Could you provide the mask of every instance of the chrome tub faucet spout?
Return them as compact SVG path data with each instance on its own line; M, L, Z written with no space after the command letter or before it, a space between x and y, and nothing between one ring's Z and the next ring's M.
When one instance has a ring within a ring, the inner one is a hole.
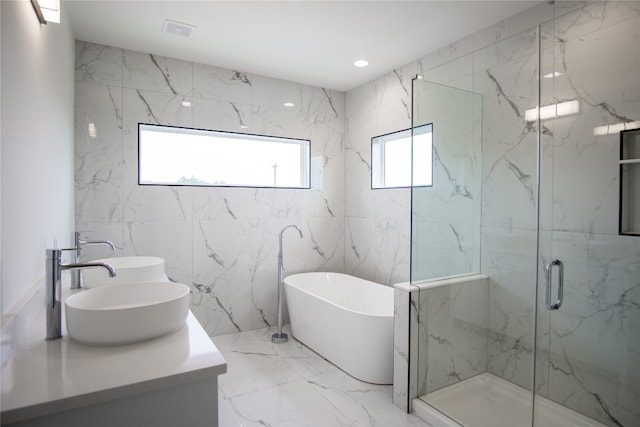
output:
M73 251L77 248L68 248L66 249L46 249L46 279L45 283L46 289L46 340L54 340L62 337L61 304L61 295L62 291L61 284L61 274L63 270L79 270L87 268L102 268L106 270L110 277L115 277L117 272L108 264L100 262L95 262L62 264L61 260L63 251Z

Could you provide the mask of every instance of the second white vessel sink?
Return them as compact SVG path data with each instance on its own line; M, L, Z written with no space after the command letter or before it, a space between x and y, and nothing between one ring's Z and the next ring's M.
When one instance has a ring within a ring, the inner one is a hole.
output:
M185 322L189 310L190 296L189 287L183 284L170 282L138 282L107 286L81 291L68 297L65 302L66 329L71 338L84 343L98 345L107 345L126 344L144 341L164 335L179 329Z
M134 282L168 281L165 275L163 258L147 256L128 256L124 257L115 257L96 260L96 262L101 262L106 263L112 266L116 272L116 277L111 277L102 269L86 269L82 271L83 283L84 287L89 288L93 288L105 285L111 285Z

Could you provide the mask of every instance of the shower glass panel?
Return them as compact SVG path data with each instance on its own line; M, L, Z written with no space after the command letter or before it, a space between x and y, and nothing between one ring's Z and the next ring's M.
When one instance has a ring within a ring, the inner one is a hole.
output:
M432 125L432 165L423 164L414 158L414 167L433 168L432 186L412 186L412 215L411 282L415 283L440 277L446 277L479 271L479 248L480 198L481 118L482 97L472 92L420 79L414 79L414 101L413 130L425 125Z
M428 123L433 125L433 187L412 187L412 225L411 284L418 289L417 363L415 386L418 397L450 418L464 424L466 420L455 406L461 401L471 400L459 397L457 385L465 383L463 392L477 393L476 386L484 390L487 385L467 382L488 371L489 313L490 282L487 276L477 275L481 270L481 258L480 254L483 169L483 108L484 96L467 89L433 82L419 77L413 80L413 122L414 128ZM534 295L531 291L528 303Z

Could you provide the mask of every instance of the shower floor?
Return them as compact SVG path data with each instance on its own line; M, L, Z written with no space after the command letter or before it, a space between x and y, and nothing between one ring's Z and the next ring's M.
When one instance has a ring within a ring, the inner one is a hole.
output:
M521 427L530 426L530 415L531 407L529 391L488 373L479 375L445 388L420 397L413 402L414 413L436 427L456 427L461 425L465 427ZM536 396L536 425L547 427L583 426L588 427L605 427L604 425L541 396Z

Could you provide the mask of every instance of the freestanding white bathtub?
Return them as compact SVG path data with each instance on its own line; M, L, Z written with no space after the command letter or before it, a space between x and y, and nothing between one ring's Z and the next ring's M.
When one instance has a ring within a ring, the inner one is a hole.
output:
M393 288L345 274L314 272L295 274L284 278L285 291L290 317L292 333L295 338L353 377L366 382L378 384L393 384Z

